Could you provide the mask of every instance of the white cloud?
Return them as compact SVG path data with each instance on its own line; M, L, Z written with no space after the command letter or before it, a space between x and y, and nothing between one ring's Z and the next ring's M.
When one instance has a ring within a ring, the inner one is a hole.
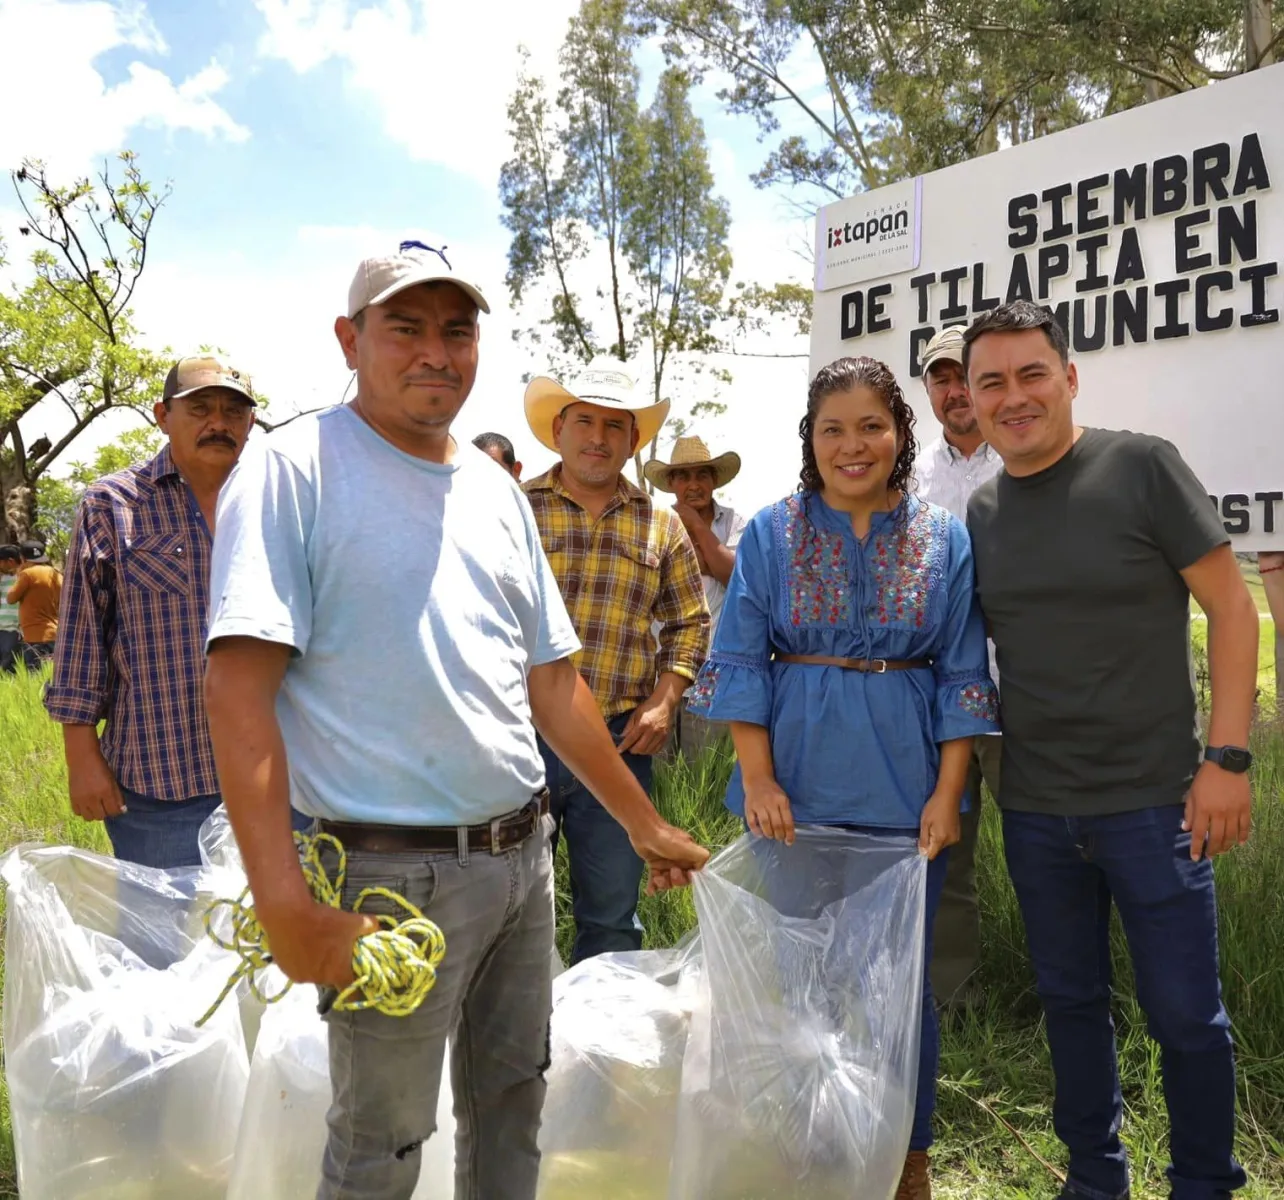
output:
M342 65L349 93L374 105L385 133L417 160L439 164L495 188L500 167L510 154L506 110L516 77L519 43L531 50L533 70L546 75L552 68L569 18L578 7L576 0L487 0L483 19L476 5L443 3L439 0L376 0L364 4L343 0L254 0L267 25L259 47L263 55L283 60L303 74L333 59Z
M145 126L244 140L250 132L235 121L214 98L227 84L227 73L214 62L179 84L162 71L139 60L130 63L126 80L109 85L94 64L105 53L125 47L144 55L164 55L168 49L143 5L125 0L0 0L0 113L0 162L9 167L27 156L42 157L58 175L83 171L94 157L120 149L132 129Z

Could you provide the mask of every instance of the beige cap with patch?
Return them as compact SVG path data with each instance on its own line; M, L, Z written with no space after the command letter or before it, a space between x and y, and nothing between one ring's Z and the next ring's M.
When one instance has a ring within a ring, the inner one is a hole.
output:
M257 405L250 376L229 363L224 359L212 353L181 358L173 366L165 379L162 400L167 401L184 397L206 388L223 388L237 392L253 405Z
M452 283L467 295L484 314L491 311L480 288L457 275L444 252L418 241L402 241L397 254L365 259L358 267L349 289L347 315L351 319L368 306L383 304L398 292L417 285L431 283Z
M921 356L921 364L924 375L933 363L944 360L952 361L962 365L964 345L964 327L960 325L946 326L929 341Z

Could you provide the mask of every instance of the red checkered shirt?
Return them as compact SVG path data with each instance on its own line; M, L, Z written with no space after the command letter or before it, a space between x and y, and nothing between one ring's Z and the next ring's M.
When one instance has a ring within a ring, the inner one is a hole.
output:
M210 536L194 497L173 463L167 446L152 460L105 477L90 485L79 507L67 557L53 675L45 695L46 710L58 723L90 725L106 720L100 743L120 786L157 799L176 801L219 792L203 697L204 646L208 607Z

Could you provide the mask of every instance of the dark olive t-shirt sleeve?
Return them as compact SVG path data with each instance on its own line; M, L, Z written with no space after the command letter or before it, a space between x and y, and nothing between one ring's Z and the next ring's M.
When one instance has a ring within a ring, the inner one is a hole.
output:
M1173 444L1155 437L1150 444L1148 506L1156 541L1165 558L1176 571L1185 570L1217 547L1229 543L1230 539L1206 490Z

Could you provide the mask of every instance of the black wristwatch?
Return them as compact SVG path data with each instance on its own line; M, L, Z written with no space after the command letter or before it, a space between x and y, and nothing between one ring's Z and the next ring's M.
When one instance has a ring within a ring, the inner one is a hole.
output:
M1252 765L1253 757L1248 749L1234 746L1209 747L1204 750L1204 759L1231 773L1240 774L1246 773Z

